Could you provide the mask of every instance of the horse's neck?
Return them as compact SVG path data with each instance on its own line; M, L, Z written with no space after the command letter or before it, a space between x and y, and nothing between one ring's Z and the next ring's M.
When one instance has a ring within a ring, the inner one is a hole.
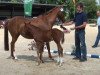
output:
M46 15L47 19L49 24L53 25L56 20L56 19L58 15L59 10L58 12L58 10L56 11L57 10L53 11L50 13Z

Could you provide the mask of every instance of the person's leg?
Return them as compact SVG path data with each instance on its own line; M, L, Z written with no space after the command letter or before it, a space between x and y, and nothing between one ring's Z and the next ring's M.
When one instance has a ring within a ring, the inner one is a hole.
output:
M79 33L77 32L75 32L75 44L76 48L75 53L76 58L80 58L79 59L81 58L81 53L80 44Z
M95 43L92 47L94 48L97 47L98 44L100 39L100 26L98 26L98 32L97 37Z
M81 31L83 32L80 32L79 36L81 45L81 56L82 54L81 59L83 60L87 60L87 52L85 40L85 31Z

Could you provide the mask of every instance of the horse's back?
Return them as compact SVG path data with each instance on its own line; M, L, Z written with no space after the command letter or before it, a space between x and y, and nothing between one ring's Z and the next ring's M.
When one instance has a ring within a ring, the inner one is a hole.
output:
M15 17L14 17L9 20L8 21L7 25L8 29L11 33L14 32L12 33L17 33L18 32L19 33L21 29L22 31L23 26L24 28L24 23L29 21L29 20L21 16L17 16Z
M53 33L57 35L60 34L64 34L62 31L56 28L53 28L52 30L52 34Z
M41 29L42 30L50 30L51 28L51 27L48 23L48 21L45 15L41 15L36 18L34 19L31 19L31 25L33 25Z
M21 16L17 16L12 18L9 20L9 23L14 23L12 25L18 24L18 25L27 21L28 21L30 20Z

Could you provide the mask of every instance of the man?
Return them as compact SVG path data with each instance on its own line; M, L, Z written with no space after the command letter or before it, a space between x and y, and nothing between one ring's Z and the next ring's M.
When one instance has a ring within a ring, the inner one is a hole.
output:
M98 31L97 37L95 43L92 47L95 48L97 47L100 39L100 11L97 11L97 13L98 19L97 19Z
M80 62L88 61L87 60L87 55L86 57L87 53L85 41L85 29L87 22L87 17L85 13L84 14L83 9L84 7L82 3L78 3L76 6L77 10L77 14L76 12L75 17L73 21L66 23L62 24L65 25L70 25L74 23L75 21L75 27L71 28L71 30L74 30L75 28L75 44L76 48L75 53L75 58L72 59L76 59L80 60Z

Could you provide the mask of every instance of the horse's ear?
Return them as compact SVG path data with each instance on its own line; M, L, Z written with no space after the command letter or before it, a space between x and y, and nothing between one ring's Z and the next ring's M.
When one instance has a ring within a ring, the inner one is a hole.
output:
M65 4L64 2L63 4L58 7L62 8L66 5Z

